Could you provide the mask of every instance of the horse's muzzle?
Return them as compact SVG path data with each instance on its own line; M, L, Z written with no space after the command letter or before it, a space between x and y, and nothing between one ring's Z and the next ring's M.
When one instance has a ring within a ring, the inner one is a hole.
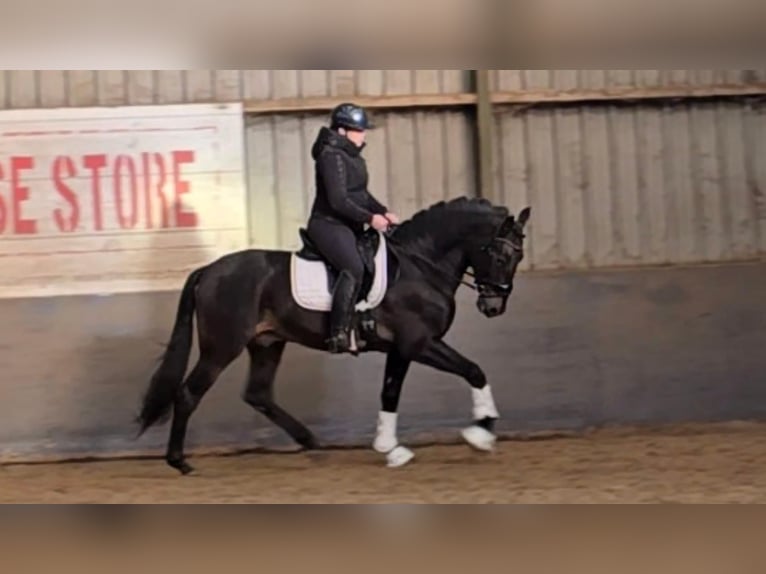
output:
M501 297L479 297L476 304L479 311L488 318L493 318L501 315L505 312L506 303L505 299Z

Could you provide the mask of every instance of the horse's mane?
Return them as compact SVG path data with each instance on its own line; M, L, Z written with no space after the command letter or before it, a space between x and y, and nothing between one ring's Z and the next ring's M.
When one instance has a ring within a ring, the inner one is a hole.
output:
M403 221L395 231L394 236L397 241L407 242L434 236L440 232L457 233L468 230L476 225L477 220L485 221L493 227L501 225L503 220L508 216L507 208L493 205L490 201L482 198L471 198L463 196L454 199L438 202L414 214L410 219Z

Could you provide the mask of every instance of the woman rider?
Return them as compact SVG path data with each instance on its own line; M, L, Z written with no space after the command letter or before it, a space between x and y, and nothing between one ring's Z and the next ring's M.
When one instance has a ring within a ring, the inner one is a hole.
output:
M367 191L368 175L366 163L360 152L365 146L366 130L372 128L365 110L357 105L346 103L338 106L332 111L330 128L322 126L310 152L315 162L316 194L307 228L309 237L326 260L340 273L333 292L332 309L330 313L330 337L327 342L330 353L342 353L350 350L350 328L354 309L363 278L364 266L357 248L357 239L367 223L378 231L385 231L389 225L398 223L398 218Z

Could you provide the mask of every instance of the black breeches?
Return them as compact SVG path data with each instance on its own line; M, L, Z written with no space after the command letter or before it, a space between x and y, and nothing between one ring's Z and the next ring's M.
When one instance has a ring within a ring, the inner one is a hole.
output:
M307 231L310 238L320 252L334 268L340 272L347 271L354 279L359 287L364 277L364 265L357 247L357 238L352 230L342 223L337 223L313 216L308 223Z

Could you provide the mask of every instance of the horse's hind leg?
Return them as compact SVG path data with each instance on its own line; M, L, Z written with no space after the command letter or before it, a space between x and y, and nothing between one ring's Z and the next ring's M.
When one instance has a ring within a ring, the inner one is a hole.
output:
M251 406L281 428L299 444L309 450L315 449L319 446L317 440L308 428L276 404L273 398L273 385L278 367L282 357L286 343L282 341L275 342L268 346L263 346L254 341L247 347L251 358L248 383L242 398Z
M179 391L174 404L172 424L166 457L167 463L185 475L191 473L194 469L186 461L184 454L184 443L189 419L204 395L213 385L226 365L221 365L207 357L202 356L193 369L184 384Z

